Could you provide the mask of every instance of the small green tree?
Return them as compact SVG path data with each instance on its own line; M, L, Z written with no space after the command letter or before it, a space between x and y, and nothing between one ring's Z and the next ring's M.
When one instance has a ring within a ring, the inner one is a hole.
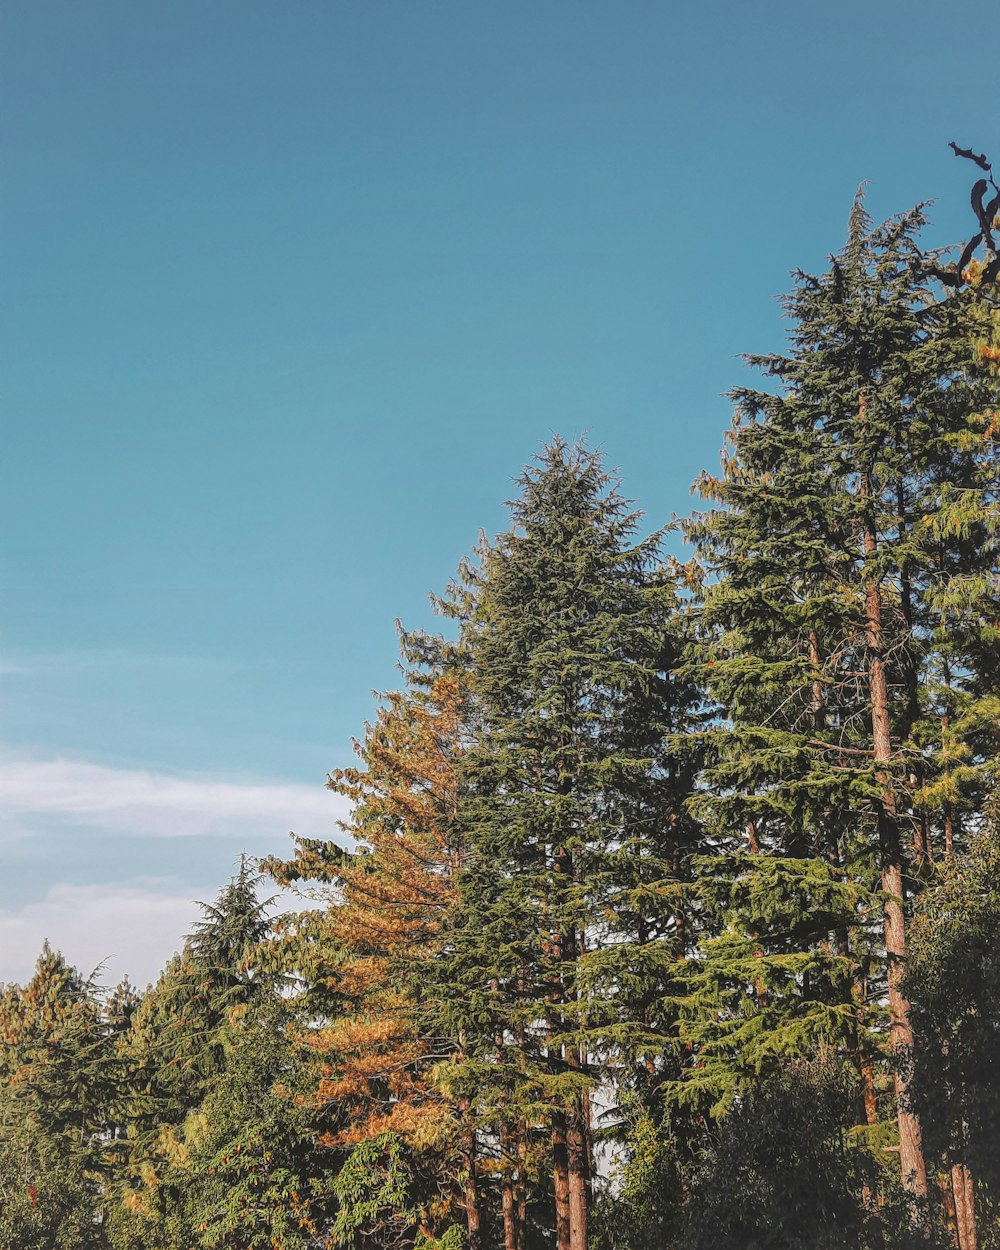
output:
M952 1190L957 1229L962 1248L991 1237L1000 1240L1000 1229L993 1220L1000 1193L1000 1165L996 1145L1000 1131L1000 847L997 827L976 837L967 854L946 865L941 880L920 898L912 925L906 987L912 1003L915 1035L911 1099L923 1122L930 1157L939 1160Z
M302 1068L289 1036L283 1008L273 1003L235 1030L225 1067L184 1134L189 1148L183 1198L187 1224L194 1232L196 1245L211 1250L238 1245L243 1250L302 1250L320 1243L328 1230L334 1207L331 1184L332 1153L318 1146L302 1098Z
M875 1219L874 1196L879 1180L873 1156L851 1139L846 1130L857 1095L854 1077L827 1060L793 1062L746 1091L720 1125L696 1175L687 1204L687 1227L679 1241L683 1250L860 1250L892 1244L888 1219Z
M115 1244L125 1250L191 1250L200 1219L193 1224L185 1193L191 1179L191 1150L203 1137L203 1105L226 1072L232 1051L244 1028L278 996L279 983L264 969L259 947L270 930L266 903L258 898L255 875L245 859L213 904L202 904L203 915L180 954L171 959L160 978L130 1014L129 1028L120 1036L119 1049L125 1090L119 1117L125 1132L114 1144L116 1200L111 1215Z
M96 1250L103 1245L108 1172L104 1149L111 1123L115 1073L109 1030L93 983L84 979L46 944L37 962L33 977L24 987L8 986L0 998L0 1245L26 1250L49 1250L56 1245L72 1250Z

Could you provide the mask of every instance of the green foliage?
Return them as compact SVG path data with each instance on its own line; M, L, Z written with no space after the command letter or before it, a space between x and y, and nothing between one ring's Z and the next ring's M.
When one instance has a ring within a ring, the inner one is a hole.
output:
M637 541L638 521L594 454L555 440L520 480L521 495L511 505L513 528L480 551L480 566L465 571L469 590L461 644L472 688L472 739L463 761L462 819L467 849L459 880L461 900L441 967L443 1020L466 1039L470 1054L469 1089L503 1115L515 1102L534 1117L547 1106L575 1106L591 1087L601 1064L628 1064L640 1053L659 1055L665 1044L661 1005L683 946L679 885L694 834L680 804L693 783L693 764L677 761L663 750L666 731L680 732L691 717L692 688L670 678L682 648L675 587L658 559L659 535ZM519 1039L512 1050L496 1043L503 1036Z
M78 1144L76 1137L49 1133L31 1099L4 1087L0 1092L0 1245L21 1250L52 1250L56 1245L71 1250L95 1250L104 1244L98 1215L104 1208L100 1171L92 1146Z
M686 996L679 1000L681 1037L697 1051L698 1065L685 1070L670 1092L678 1102L698 1105L708 1101L713 1115L723 1114L747 1083L776 1070L790 1058L811 1054L820 1043L849 1044L856 1030L856 1009L851 998L855 962L815 936L843 930L854 923L859 891L825 860L754 856L737 852L696 862L700 922L708 932L685 972Z
M979 816L995 749L995 689L1000 465L986 414L997 399L996 380L976 355L968 300L937 298L930 265L918 246L922 208L874 226L857 196L846 243L820 277L799 273L786 307L792 322L789 352L749 358L777 387L734 391L736 410L720 476L703 475L698 486L711 507L685 525L702 565L693 579L701 636L689 669L704 680L718 715L700 736L707 763L691 808L703 823L714 853L699 863L692 898L700 939L677 1004L694 1057L668 1089L671 1097L713 1117L741 1104L752 1083L825 1045L871 1073L879 1058L895 1089L882 1108L898 1118L901 1171L916 1194L924 1187L924 1161L906 1087L912 1056L909 1008L900 987L910 902L938 855L951 854ZM879 1116L873 1091L864 1118Z
M423 1231L419 1232L414 1243L414 1250L462 1250L463 1242L463 1236L460 1227L452 1224L442 1236L436 1237L426 1235Z
M409 1177L404 1160L404 1148L397 1134L387 1132L362 1142L351 1151L333 1184L339 1208L332 1229L331 1241L335 1246L353 1247L373 1243L386 1248L405 1245L412 1240L420 1212L411 1204Z
M594 1250L660 1250L674 1244L679 1231L683 1189L683 1170L677 1155L677 1142L668 1130L655 1124L653 1115L634 1097L620 1109L624 1114L624 1140L619 1143L619 1153L611 1167L608 1182L599 1193L594 1212Z
M47 1250L56 1245L72 1250L91 1250L101 1245L106 1173L104 1147L116 1081L110 1032L94 988L46 944L26 987L8 986L0 999L0 1245L26 1250Z
M687 1204L687 1225L679 1243L683 1250L866 1250L870 1247L888 1245L886 1219L875 1219L874 1197L880 1180L873 1158L845 1132L857 1094L852 1080L828 1061L795 1062L747 1090L717 1130L695 1178Z
M929 1149L948 1163L967 1163L980 1183L988 1185L1000 1198L1000 1162L996 1147L1000 1126L1000 896L1000 831L994 830L975 838L966 856L945 867L941 881L921 897L912 926L907 985L913 1006L916 1037L914 1075L911 1096L922 1117Z
M330 1197L329 1154L316 1146L308 1117L298 1097L296 1061L280 1010L275 1006L239 1030L233 1041L226 1067L203 1103L187 1134L190 1147L184 1191L188 1222L197 1233L197 1245L210 1250L237 1245L246 1250L297 1250L315 1245L318 1231L326 1225L333 1205Z
M202 904L203 917L181 953L168 964L157 984L129 1012L128 1028L120 1034L119 1049L125 1088L119 1115L124 1131L110 1147L115 1161L114 1197L109 1216L114 1243L123 1250L192 1250L197 1244L227 1244L209 1240L227 1217L211 1207L209 1213L191 1208L191 1195L202 1182L202 1153L213 1141L219 1107L218 1089L226 1087L237 1103L231 1110L238 1119L241 1078L250 1063L248 1035L259 1041L263 1019L273 1020L281 982L264 969L258 952L269 927L265 903L258 899L254 877L245 859L213 904ZM229 1131L238 1136L242 1128L222 1117ZM245 1100L242 1114L252 1114Z

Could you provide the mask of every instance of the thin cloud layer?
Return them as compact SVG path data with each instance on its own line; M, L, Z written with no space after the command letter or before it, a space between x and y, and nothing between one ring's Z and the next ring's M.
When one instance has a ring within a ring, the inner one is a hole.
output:
M8 835L68 824L138 837L203 837L236 838L279 837L291 830L307 836L331 836L348 811L345 800L318 785L240 782L199 775L182 776L143 770L122 769L62 758L38 761L0 752L0 828Z
M43 898L0 908L0 982L25 983L31 976L43 943L47 941L86 977L96 972L96 982L109 989L127 976L140 989L154 982L171 956L182 948L185 939L202 915L201 903L211 903L219 893L220 883L197 886L170 879L139 878L130 881L85 885L63 882L53 885ZM302 911L322 906L322 901L281 889L265 878L258 883L258 896L267 903L272 917L286 911Z
M86 975L104 963L98 979L105 985L115 984L126 974L140 987L154 980L170 955L178 949L200 913L195 897L212 900L217 888L208 886L202 891L172 883L136 882L84 886L62 883L54 885L44 898L16 907L0 909L0 981L25 982L30 976L42 944L46 940Z

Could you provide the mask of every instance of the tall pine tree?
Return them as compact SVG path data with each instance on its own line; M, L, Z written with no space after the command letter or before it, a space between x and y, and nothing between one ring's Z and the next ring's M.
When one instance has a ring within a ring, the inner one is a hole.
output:
M463 759L462 825L467 849L460 880L460 906L446 939L442 967L441 1007L454 1032L465 1040L469 1089L499 1136L505 1169L517 1158L524 1182L525 1136L543 1127L548 1136L557 1248L579 1250L586 1246L592 1179L592 1094L602 1081L620 1079L624 1068L644 1059L652 1064L667 1046L660 1010L686 942L678 888L693 833L682 809L692 776L663 750L666 735L681 732L690 714L691 690L671 676L679 657L675 589L658 556L659 536L637 540L638 520L595 454L556 439L520 479L521 495L511 504L513 528L481 551L481 565L467 570L471 592L461 643L472 692L470 746ZM509 1250L524 1245L524 1195L504 1189L505 1242Z
M801 273L786 306L793 320L790 354L750 358L781 385L777 394L741 388L722 477L701 479L702 494L721 505L688 525L706 572L701 610L707 645L704 673L723 716L706 738L712 758L698 806L735 874L724 904L722 939L706 944L695 996L695 1034L719 1060L720 1080L741 1070L740 1046L752 1040L756 1067L770 1054L802 1053L822 1038L844 1045L864 1067L866 1045L884 1040L890 1061L902 1180L918 1204L928 1193L919 1120L907 1096L913 1034L903 982L908 902L946 836L947 809L927 810L926 780L934 766L924 727L944 658L938 624L942 595L948 596L949 630L963 634L962 682L977 687L995 590L997 464L962 302L938 300L916 240L924 218L919 208L874 228L857 197L847 245L820 279ZM968 735L969 766L982 765L982 747ZM951 592L963 580L984 590L966 598ZM874 904L881 913L881 932L870 924Z

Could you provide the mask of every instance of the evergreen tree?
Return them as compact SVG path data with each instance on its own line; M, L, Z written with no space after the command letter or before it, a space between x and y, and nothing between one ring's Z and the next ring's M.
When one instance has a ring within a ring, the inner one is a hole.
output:
M683 1250L826 1250L872 1250L897 1244L884 1202L878 1223L863 1196L874 1191L877 1181L875 1164L869 1152L858 1149L844 1130L855 1095L852 1077L828 1059L793 1062L748 1091L718 1128L693 1183L687 1205L687 1225L678 1241Z
M256 1013L275 1001L280 983L265 969L260 946L270 929L266 904L257 897L255 876L246 859L213 904L201 904L203 915L181 952L168 963L160 979L130 1013L130 1024L118 1043L127 1092L119 1115L126 1131L115 1144L117 1201L113 1214L115 1244L140 1250L189 1250L195 1239L185 1200L193 1145L204 1136L203 1104L227 1069L230 1053L244 1024L253 1024Z
M691 1040L702 1046L718 1090L737 1089L746 1057L758 1070L764 1057L807 1053L821 1038L844 1047L865 1071L867 1047L884 1039L891 1063L902 1178L913 1199L927 1196L927 1175L919 1124L907 1096L913 1033L903 980L907 900L945 837L945 810L928 811L923 786L934 765L923 731L941 658L932 625L942 596L962 581L981 588L974 596L950 596L950 628L961 630L973 685L992 624L996 566L996 447L985 434L984 397L961 300L937 301L916 237L924 218L919 208L873 228L858 197L852 213L849 242L821 279L802 274L787 306L794 323L791 353L750 359L781 384L777 395L745 388L735 392L737 411L721 478L702 477L702 494L722 505L688 524L705 569L701 611L708 652L703 670L723 718L705 737L711 760L696 807L733 866L721 935L705 945L691 1003ZM971 735L969 766L980 770L987 763ZM866 1116L877 1118L870 1073ZM882 913L881 935L868 921L876 906Z
M482 1116L499 1134L505 1164L525 1151L528 1131L543 1124L549 1136L557 1247L586 1246L591 1182L591 1094L600 1081L645 1058L652 1065L669 1045L658 1010L685 948L677 885L692 836L681 807L691 776L662 750L665 732L681 733L689 713L691 690L669 676L677 661L674 587L658 560L659 535L635 542L638 520L592 453L556 440L520 479L521 495L511 506L514 528L482 551L480 567L465 569L471 595L461 642L472 691L470 746L463 759L462 825L468 845L460 881L460 901L440 966L442 1015L467 1047L461 1069ZM504 1193L505 1240L509 1250L523 1245L524 1196Z
M104 1148L110 1122L115 1074L109 1033L93 983L85 980L46 944L37 962L33 977L24 987L8 986L0 999L0 1244L24 1250L47 1250L56 1245L72 1250L95 1250L103 1245L108 1171Z
M304 1071L294 1047L283 1008L271 1003L255 1017L243 1021L231 1041L225 1068L201 1105L185 1136L189 1149L183 1186L184 1220L196 1239L191 1244L211 1250L229 1247L250 1250L304 1250L322 1243L333 1222L335 1206L327 1151L317 1146L303 1088Z

